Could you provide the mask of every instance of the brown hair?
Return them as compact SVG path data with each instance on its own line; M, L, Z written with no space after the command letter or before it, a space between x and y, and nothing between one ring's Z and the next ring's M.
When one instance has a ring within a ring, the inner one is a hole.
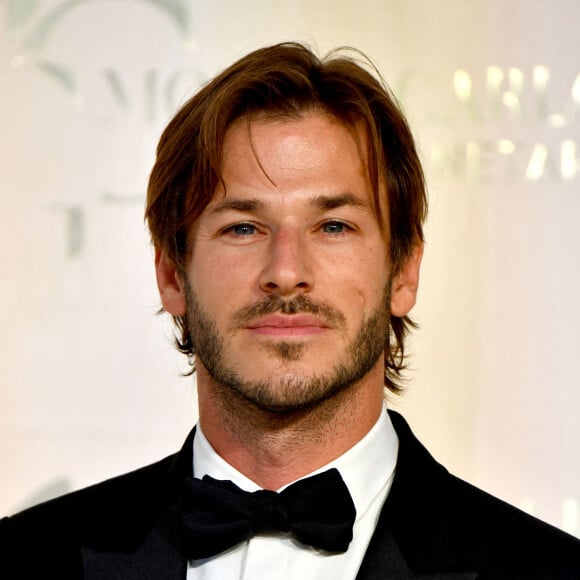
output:
M345 56L345 50L337 50L321 59L305 46L294 43L284 43L259 49L243 57L208 83L181 108L163 132L157 150L157 158L150 177L145 215L154 245L166 252L182 272L188 255L187 233L211 200L221 177L223 143L228 129L234 121L244 117L250 119L256 115L298 117L308 110L320 110L332 115L350 127L361 121L367 133L369 178L373 190L375 210L380 223L389 233L393 274L398 271L423 237L422 225L426 216L427 205L423 171L408 124L396 100L373 67L378 79L353 57ZM407 317L392 317L390 345L385 350L385 386L394 391L399 389L397 382L404 367L404 338L414 323ZM178 349L187 354L194 354L186 317L173 317L181 334L177 339ZM379 197L381 179L388 195L386 205ZM370 61L351 49L368 66Z

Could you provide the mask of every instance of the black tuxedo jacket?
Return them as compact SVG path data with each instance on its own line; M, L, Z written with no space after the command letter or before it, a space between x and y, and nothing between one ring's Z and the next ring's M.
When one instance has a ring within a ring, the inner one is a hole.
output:
M391 411L391 418L399 437L400 445L394 482L356 580L393 579L580 579L580 541L526 514L454 477L435 461L413 435L403 418ZM186 563L179 549L180 539L176 522L183 482L191 473L193 432L179 453L147 467L45 503L0 521L0 578L6 580L18 579L155 580L185 580Z

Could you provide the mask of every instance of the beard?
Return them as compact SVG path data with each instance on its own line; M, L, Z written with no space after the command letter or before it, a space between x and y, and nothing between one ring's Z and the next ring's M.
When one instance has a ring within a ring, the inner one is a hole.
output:
M232 366L228 364L225 340L218 330L215 320L202 309L190 285L186 282L187 318L191 341L196 356L204 366L216 387L226 395L232 395L262 411L270 413L287 413L312 408L334 397L359 381L373 368L388 346L390 333L390 282L386 286L382 303L364 320L358 333L347 345L343 360L338 362L324 374L294 375L273 376L266 381L248 381ZM342 313L328 305L302 295L285 301L277 296L271 296L234 314L228 332L234 334L248 322L258 317L276 313L289 314L308 313L319 317L335 328L346 330L346 318ZM292 362L299 361L307 347L306 343L282 341L263 345L270 358L278 361L282 370Z

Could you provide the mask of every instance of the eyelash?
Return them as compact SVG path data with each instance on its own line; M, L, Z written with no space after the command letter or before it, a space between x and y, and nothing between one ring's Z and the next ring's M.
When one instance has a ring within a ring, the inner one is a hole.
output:
M249 229L252 228L254 234L257 230L257 228L253 223L243 222L230 226L222 232L226 234L230 233L236 236L243 237L248 236L248 233L244 234L236 232L236 229L243 228Z
M225 234L230 234L236 237L249 237L259 232L257 226L249 222L242 222L240 223L234 224L224 229L222 233ZM325 234L338 236L342 235L355 230L348 224L339 220L330 220L323 223L318 228ZM343 228L338 232L333 232L325 231L327 227L336 227ZM239 232L240 229L245 229L244 233Z
M323 231L327 226L338 226L344 229L339 232L324 232L327 233L333 233L337 235L345 234L349 231L353 231L353 228L346 223L342 221L338 220L332 220L325 222L320 226Z

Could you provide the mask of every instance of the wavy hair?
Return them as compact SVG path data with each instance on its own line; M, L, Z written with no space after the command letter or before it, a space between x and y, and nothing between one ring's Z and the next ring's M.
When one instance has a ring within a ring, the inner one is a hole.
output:
M306 46L295 43L282 43L256 50L237 61L208 83L183 105L165 129L158 144L156 161L150 175L145 216L154 245L164 251L182 274L189 254L188 231L209 203L222 179L221 172L224 140L231 124L242 117L250 120L255 116L299 118L305 112L318 110L333 116L349 127L362 122L367 137L369 178L373 193L373 204L380 225L389 236L389 249L393 275L399 271L417 244L423 242L423 226L427 210L427 198L423 171L411 131L398 103L368 58L354 49L338 49L321 58ZM385 386L395 392L399 390L404 366L404 338L415 324L410 318L391 316L389 344L385 348ZM178 349L189 356L195 354L186 316L173 318L179 332L176 341ZM380 190L386 191L387 200L381 200Z

